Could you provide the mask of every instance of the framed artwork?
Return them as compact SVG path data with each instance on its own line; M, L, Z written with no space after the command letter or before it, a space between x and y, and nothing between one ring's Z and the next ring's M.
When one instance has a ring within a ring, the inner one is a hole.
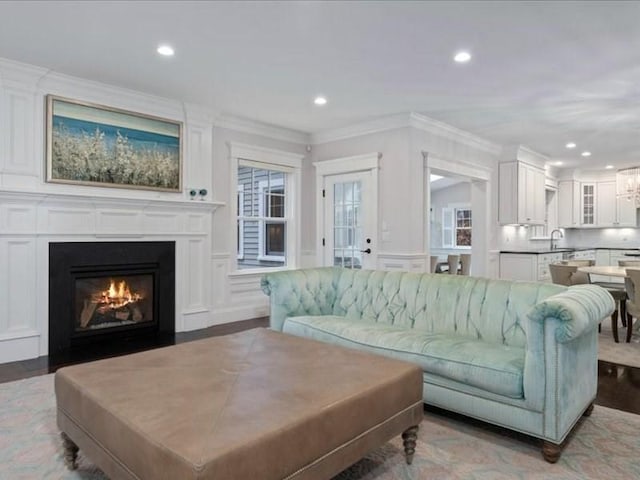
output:
M47 103L46 132L46 182L108 187L130 188L180 192L182 188L182 123L139 113L48 95L46 99Z

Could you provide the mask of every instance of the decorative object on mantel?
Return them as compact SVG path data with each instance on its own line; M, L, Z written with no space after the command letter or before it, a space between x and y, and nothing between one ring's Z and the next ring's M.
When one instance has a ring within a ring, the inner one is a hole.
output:
M617 196L620 197L626 198L635 202L636 207L640 207L640 167L625 168L617 171Z
M180 192L182 187L181 169L182 165L182 123L175 121L105 106L81 102L48 94L46 123L47 135L46 166L47 182L58 183Z

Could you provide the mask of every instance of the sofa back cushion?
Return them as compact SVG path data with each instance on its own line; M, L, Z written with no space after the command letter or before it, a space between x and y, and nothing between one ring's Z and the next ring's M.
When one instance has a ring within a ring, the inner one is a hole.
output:
M497 280L464 276L341 269L336 281L336 295L332 314L352 319L412 328L434 333L454 334L512 346L524 347L526 343L526 315L532 306L551 295L564 291L567 287L551 284Z

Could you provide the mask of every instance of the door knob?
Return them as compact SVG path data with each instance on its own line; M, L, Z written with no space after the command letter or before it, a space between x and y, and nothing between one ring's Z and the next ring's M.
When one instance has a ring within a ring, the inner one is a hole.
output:
M361 250L362 253L370 254L371 252L371 248L368 248L364 250Z

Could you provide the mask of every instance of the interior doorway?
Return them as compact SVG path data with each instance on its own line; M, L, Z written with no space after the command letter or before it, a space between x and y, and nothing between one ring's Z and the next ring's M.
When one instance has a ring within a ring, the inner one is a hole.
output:
M425 211L428 216L425 222L425 250L429 256L436 255L445 260L448 254L472 253L471 275L480 276L489 276L489 239L490 185L491 171L483 167L458 161L445 160L423 153L425 165Z

